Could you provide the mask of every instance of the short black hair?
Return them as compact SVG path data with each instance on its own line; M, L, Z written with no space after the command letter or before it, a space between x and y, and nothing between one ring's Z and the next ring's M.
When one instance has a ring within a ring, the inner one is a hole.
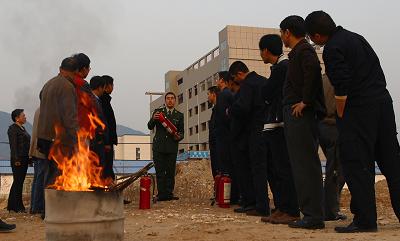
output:
M296 15L292 15L287 17L280 23L280 29L284 31L287 30L289 30L294 36L298 38L305 37L306 34L304 20L302 17Z
M176 100L176 96L175 93L171 92L167 92L164 97L164 100L166 100L166 97L169 95L173 95Z
M232 63L229 69L229 72L231 76L233 76L237 74L239 72L248 73L249 71L248 66L247 68L246 64L241 61L236 61Z
M283 52L282 47L283 49L283 44L281 39L279 35L275 34L267 34L262 37L259 42L259 49L262 50L266 49L274 55L277 56L281 55Z
M314 11L307 16L305 20L305 25L306 31L309 35L322 34L320 35L330 36L334 33L336 29L336 25L334 21L331 17L330 15L323 11Z
M218 74L220 80L221 78L224 82L228 83L230 78L231 78L231 77L228 71L219 71Z
M111 85L109 84L113 85L114 80L111 76L107 75L103 75L102 77L105 81L106 86L107 85Z
M90 80L90 88L93 90L100 88L100 87L104 87L106 84L105 85L105 80L100 76L93 76Z
M220 89L216 86L212 86L208 88L208 91L211 93L218 95L220 91Z
M78 70L78 66L77 61L75 58L71 57L66 57L68 58L63 59L61 63L60 68L66 71L70 71L73 72Z
M84 68L89 68L90 66L90 59L86 54L82 53L77 53L79 54L74 54L72 57L76 59L78 63L78 69L79 71L83 69Z
M11 116L12 121L15 122L17 117L22 113L24 112L24 109L16 109L12 111Z

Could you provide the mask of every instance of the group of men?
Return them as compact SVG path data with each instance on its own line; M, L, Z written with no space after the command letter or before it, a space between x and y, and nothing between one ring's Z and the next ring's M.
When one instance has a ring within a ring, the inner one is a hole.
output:
M269 34L262 37L259 42L260 55L266 64L271 64L271 73L268 79L253 72L241 61L232 62L228 72L219 72L218 84L208 89L208 99L214 106L211 117L209 137L212 171L213 177L220 172L232 177L231 203L241 205L233 211L261 217L261 221L276 224L287 224L293 228L320 229L325 227L325 221L342 220L347 218L339 212L340 192L346 180L352 197L350 208L355 217L349 226L334 228L338 232L344 233L359 232L373 232L377 230L377 222L374 187L375 161L387 181L394 211L400 220L400 158L395 119L391 97L386 87L386 81L376 53L363 37L336 25L330 16L321 10L308 15L306 19L295 15L285 18L280 25L280 35ZM324 46L323 57L327 76L322 76L320 62L314 47L306 38L307 34L314 44ZM326 172L324 183L318 149L320 145L327 159ZM273 194L274 210L269 207L268 183ZM287 57L282 53L283 44L291 50Z
M103 169L102 178L108 182L112 182L115 178L113 170L113 163L114 153L113 146L117 144L116 122L111 102L111 94L113 90L113 78L107 75L101 76L93 76L89 83L85 79L88 75L90 71L90 60L88 56L82 53L80 53L64 59L61 64L59 75L46 82L40 93L40 106L35 114L31 151L31 157L35 160L35 164L42 167L37 172L43 175L36 175L36 167L35 170L35 176L41 180L36 180L36 185L42 188L50 186L55 183L55 178L60 174L55 160L52 160L50 153L55 142L61 145L60 149L66 156L71 155L76 151L77 145L77 133L79 131L94 132L87 135L90 150L97 154L99 160L99 164ZM37 207L33 206L32 212L37 213L44 213L44 209L43 190L40 190L41 200ZM103 125L99 124L93 131L91 126L93 122L88 116L97 116L101 121Z

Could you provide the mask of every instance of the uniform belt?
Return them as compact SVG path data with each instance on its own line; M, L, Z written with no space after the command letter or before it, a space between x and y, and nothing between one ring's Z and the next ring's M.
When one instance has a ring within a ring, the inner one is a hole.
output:
M282 122L278 123L272 123L264 124L264 128L263 131L272 130L277 128L285 126L284 125L284 123Z

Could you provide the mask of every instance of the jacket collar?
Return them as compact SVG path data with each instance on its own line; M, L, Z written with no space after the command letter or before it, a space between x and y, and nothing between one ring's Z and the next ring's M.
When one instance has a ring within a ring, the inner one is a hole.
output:
M308 43L306 39L303 39L299 41L289 53L289 55L288 53L289 58L293 58L296 54L296 53L307 45Z

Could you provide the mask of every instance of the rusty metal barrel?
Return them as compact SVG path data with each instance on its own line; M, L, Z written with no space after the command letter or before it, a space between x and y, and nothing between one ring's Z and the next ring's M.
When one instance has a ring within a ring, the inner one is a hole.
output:
M59 191L52 189L45 189L45 201L46 215L45 219L46 229L46 241L122 241L124 234L124 223L123 196L121 192L95 191L90 192L78 191Z

